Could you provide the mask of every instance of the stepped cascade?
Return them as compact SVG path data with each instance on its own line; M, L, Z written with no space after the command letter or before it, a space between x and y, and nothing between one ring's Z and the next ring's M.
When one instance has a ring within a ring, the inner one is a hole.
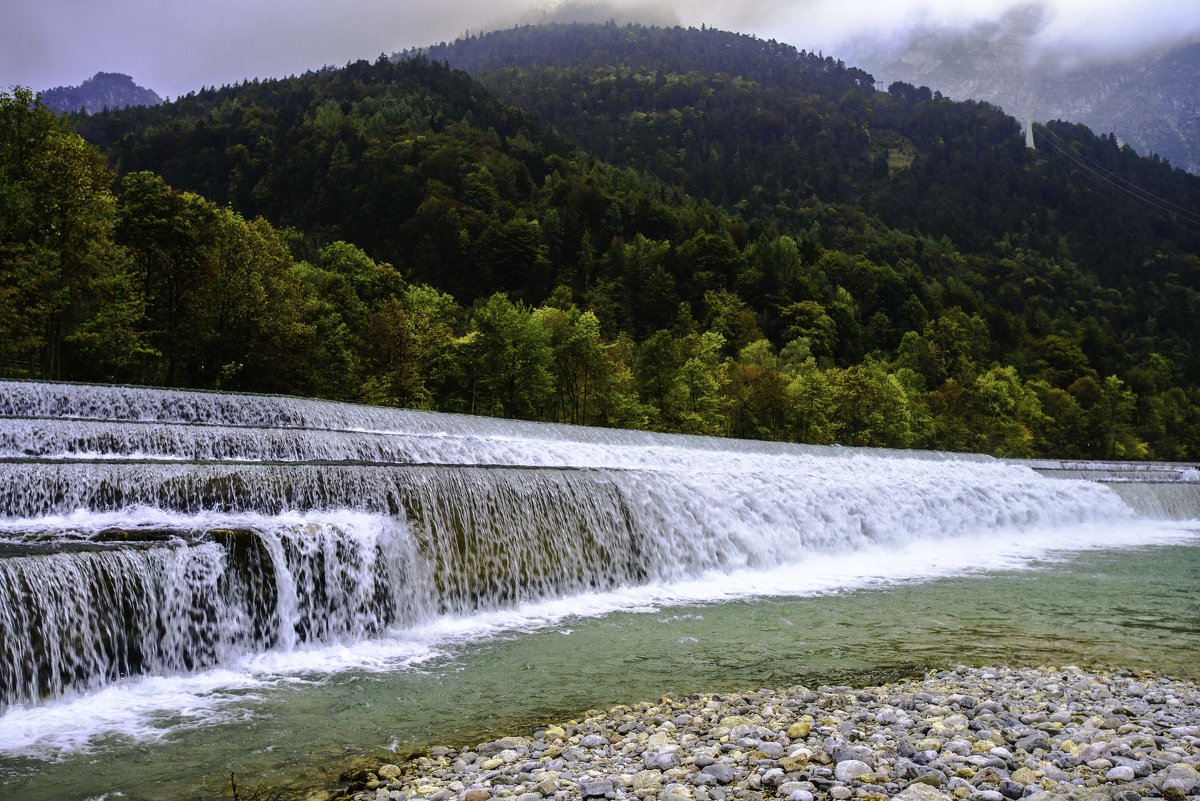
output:
M551 599L744 571L790 568L801 571L813 556L946 540L966 534L1033 538L1058 528L1135 519L1155 507L1130 500L1137 493L1075 476L1044 477L1061 465L1009 463L984 457L737 441L518 422L278 397L27 382L0 383L0 710L94 690L125 678L203 670L254 653L360 641L449 616L469 616ZM1172 480L1190 490L1173 513L1195 517L1195 484L1180 472Z

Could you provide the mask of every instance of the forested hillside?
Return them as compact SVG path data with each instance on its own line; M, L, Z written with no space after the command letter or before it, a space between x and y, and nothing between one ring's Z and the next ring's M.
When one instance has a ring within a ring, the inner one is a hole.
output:
M1200 289L1200 181L1076 126L1049 124L1038 135L1058 147L1026 150L1016 122L986 104L956 103L902 83L879 93L867 73L776 43L709 30L550 25L468 39L419 55L196 93L163 106L58 120L20 95L3 98L0 367L6 374L275 391L546 420L779 439L1065 456L1200 458L1200 354L1194 337Z

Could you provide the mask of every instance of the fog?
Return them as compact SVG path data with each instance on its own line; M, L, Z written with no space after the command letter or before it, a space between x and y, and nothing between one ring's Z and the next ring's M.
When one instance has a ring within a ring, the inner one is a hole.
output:
M0 26L0 88L21 85L38 89L77 84L98 71L123 72L162 95L173 97L201 87L236 82L246 78L279 76L424 45L518 23L568 19L634 21L658 24L707 25L772 38L848 60L865 46L898 47L914 32L930 28L963 28L998 17L1020 4L1006 0L889 0L753 0L732 5L725 0L693 0L689 2L608 2L536 3L488 0L443 0L433 3L410 0L294 0L286 5L262 0L110 0L18 0L5 6ZM1123 58L1146 50L1200 37L1200 11L1195 0L1148 0L1138 3L1103 0L1045 0L1039 27L1032 41L1033 55L1072 60Z

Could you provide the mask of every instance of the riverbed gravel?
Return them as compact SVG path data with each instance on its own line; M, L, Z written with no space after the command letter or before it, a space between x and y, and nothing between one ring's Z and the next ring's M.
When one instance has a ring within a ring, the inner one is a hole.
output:
M667 696L658 702L622 706L466 748L438 746L412 759L349 775L340 795L360 801L545 801L549 799L638 799L645 801L812 801L860 799L867 801L1006 801L1066 798L1075 801L1136 801L1144 797L1181 801L1200 798L1200 685L1149 673L1091 671L1067 666L1052 668L955 668L875 687L817 686L715 695Z

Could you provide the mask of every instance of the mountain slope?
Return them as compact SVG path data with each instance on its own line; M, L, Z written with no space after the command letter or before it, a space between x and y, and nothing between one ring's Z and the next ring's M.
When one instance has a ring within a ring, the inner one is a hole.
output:
M529 300L542 300L573 266L584 232L599 244L618 236L686 237L716 213L652 181L594 164L535 116L500 101L467 75L421 57L400 62L359 63L294 78L201 91L156 109L133 109L83 118L76 123L86 137L106 150L119 172L153 169L171 184L304 233L321 243L343 238L422 281L429 281L467 301L500 289ZM553 221L544 218L548 206L556 209Z
M910 233L948 236L965 251L992 251L1003 240L1079 261L1111 281L1122 282L1131 263L1141 263L1165 246L1194 254L1200 244L1196 225L1151 204L1141 203L1056 153L1026 151L1017 122L989 104L954 102L900 83L887 93L876 92L871 75L787 46L714 30L564 25L512 29L428 49L429 57L469 69L499 95L537 114L605 160L651 172L662 180L754 217L773 215L778 207L793 207L811 197L855 204ZM1144 158L1079 126L1053 125L1045 129L1112 176L1188 209L1200 209L1200 180Z

